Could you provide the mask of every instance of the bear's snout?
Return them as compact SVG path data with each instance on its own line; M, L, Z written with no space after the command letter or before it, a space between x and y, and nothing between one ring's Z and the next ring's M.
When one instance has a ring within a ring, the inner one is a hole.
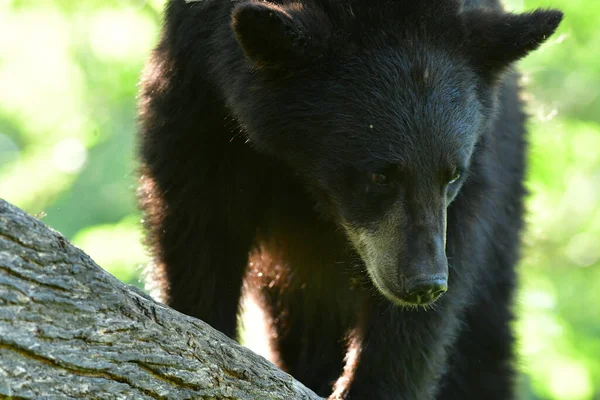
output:
M431 303L438 299L442 294L446 292L448 288L447 283L448 279L447 275L435 275L431 276L421 276L408 280L405 285L405 292L406 294L402 300L405 302L416 305L426 305Z

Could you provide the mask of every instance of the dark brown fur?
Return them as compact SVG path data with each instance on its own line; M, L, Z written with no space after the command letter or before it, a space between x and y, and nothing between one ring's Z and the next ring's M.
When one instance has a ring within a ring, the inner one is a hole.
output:
M506 16L495 1L385 0L274 2L210 0L188 3L171 0L166 9L163 33L142 80L140 103L141 204L147 215L148 240L154 256L153 276L166 305L201 319L233 338L243 283L258 296L273 328L272 345L279 366L325 397L331 393L347 399L458 400L505 400L514 398L513 338L509 327L523 209L526 140L516 73L507 73L511 63L531 52L553 32L562 16L558 11ZM387 215L396 215L400 228L386 236L401 255L390 267L399 277L420 266L409 261L430 251L423 243L445 233L449 291L431 307L414 309L398 306L380 294L366 271L366 256L349 238L348 228L375 235ZM367 181L372 172L392 166L398 183L383 190ZM458 184L445 186L453 165L465 166ZM434 230L447 214L447 232Z

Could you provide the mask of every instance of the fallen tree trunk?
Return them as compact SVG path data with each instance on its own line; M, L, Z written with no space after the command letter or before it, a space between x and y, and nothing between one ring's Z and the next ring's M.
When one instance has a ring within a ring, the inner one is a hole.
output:
M37 398L162 399L320 399L317 395L261 357L231 340L205 323L177 312L154 301L136 288L125 285L101 269L85 254L67 242L64 237L12 205L0 200L0 398L29 399Z

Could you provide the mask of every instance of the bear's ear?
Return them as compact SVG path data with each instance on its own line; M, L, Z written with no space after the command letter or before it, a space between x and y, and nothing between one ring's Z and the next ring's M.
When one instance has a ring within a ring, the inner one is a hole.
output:
M538 10L529 13L515 14L500 12L493 12L482 10L471 10L463 14L468 37L467 41L468 51L472 59L483 74L493 78L512 63L520 59L539 47L544 41L554 33L563 17L563 13L558 10Z
M314 13L298 8L283 8L275 4L264 2L259 3L249 2L238 5L233 11L231 26L239 43L245 54L255 67L261 68L265 67L276 68L294 65L308 58L308 53L315 49L317 40L323 27L306 25L319 25L310 20L315 17Z

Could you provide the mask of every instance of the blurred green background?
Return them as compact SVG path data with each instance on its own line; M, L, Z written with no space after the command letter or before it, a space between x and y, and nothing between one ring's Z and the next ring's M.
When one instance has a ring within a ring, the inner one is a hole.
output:
M157 38L163 0L0 0L0 196L33 214L80 246L106 269L123 281L141 286L140 273L148 258L141 244L140 215L135 206L135 110L137 84L144 61ZM520 64L527 90L531 149L529 178L528 225L521 269L522 281L518 301L519 320L517 324L522 380L522 399L600 400L600 153L600 2L577 0L511 0L506 5L516 11L541 7L560 7L567 15L559 31L547 44Z

